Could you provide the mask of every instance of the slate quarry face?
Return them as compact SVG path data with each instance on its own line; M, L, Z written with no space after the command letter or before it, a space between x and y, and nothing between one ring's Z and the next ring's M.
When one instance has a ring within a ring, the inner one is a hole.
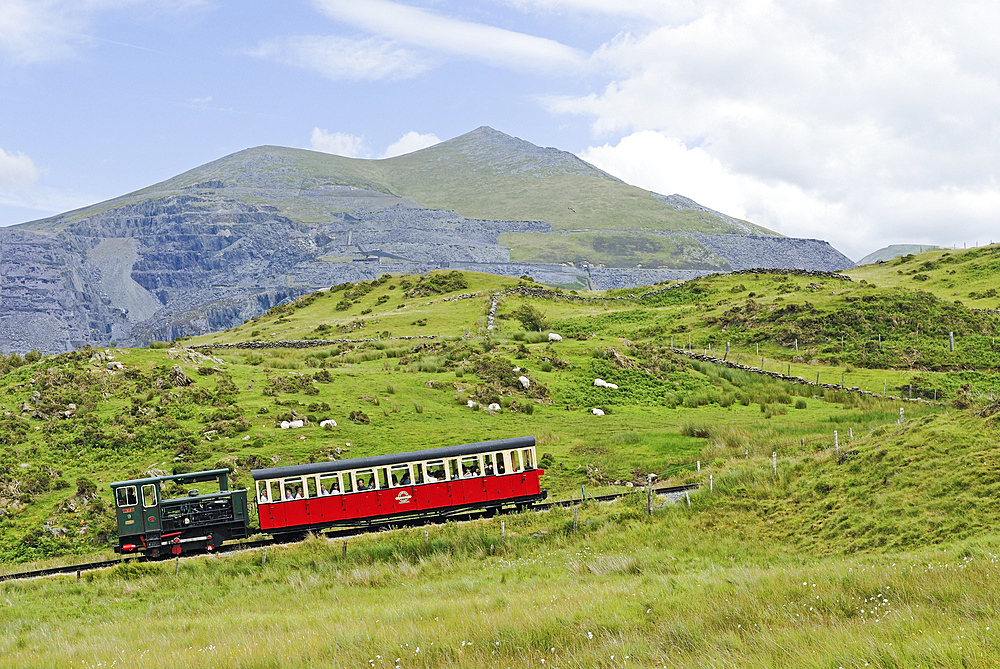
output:
M461 268L513 276L527 274L547 283L598 289L642 284L722 270L777 266L829 270L842 269L853 264L822 241L784 239L747 223L718 214L677 195L666 198L636 190L660 207L696 216L719 228L719 232L614 229L613 221L597 234L683 236L688 249L698 247L698 257L711 258L705 266L696 270L607 268L575 264L511 262L510 250L499 242L501 236L534 240L576 234L559 218L561 190L531 169L519 167L514 174L528 185L512 180L510 165L541 165L558 179L584 179L593 171L599 188L631 188L561 150L539 148L487 128L394 161L358 161L304 151L267 147L240 152L136 193L55 217L0 230L0 351L62 352L88 345L136 346L233 327L286 300L348 281L370 280L386 273L421 273L440 268ZM549 221L467 217L450 209L424 207L407 193L470 210L503 211L497 191L509 190L512 202L526 199L515 191L542 183L550 189L540 200L561 231ZM499 147L506 153L493 162L505 171L502 184L490 182L491 165L482 158ZM475 200L478 186L493 199L481 206ZM479 161L463 170L463 154Z

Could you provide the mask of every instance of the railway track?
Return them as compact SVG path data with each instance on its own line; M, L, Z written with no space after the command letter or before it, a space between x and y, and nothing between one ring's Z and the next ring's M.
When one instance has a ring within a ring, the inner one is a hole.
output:
M64 574L76 574L79 579L81 572L112 567L129 562L163 561L172 557L150 558L140 555L132 555L109 560L47 568L33 571L7 574L0 574L0 582L45 577ZM428 524L427 519L418 519L402 523L388 523L360 528L339 529L324 531L324 535L329 538L347 538L373 532ZM272 538L220 546L211 553L224 553L261 548L277 544L292 543L297 540ZM549 510L554 507L570 508L581 503L584 499L572 499L534 504L530 508L534 510ZM700 484L683 485L654 488L653 492L657 494L673 494L696 490ZM595 496L587 496L586 501L607 502L644 490L646 488L634 488L626 492ZM481 517L483 513L467 512L448 518L448 520L467 520ZM184 557L197 557L207 553L190 553ZM515 511L511 509L507 513Z

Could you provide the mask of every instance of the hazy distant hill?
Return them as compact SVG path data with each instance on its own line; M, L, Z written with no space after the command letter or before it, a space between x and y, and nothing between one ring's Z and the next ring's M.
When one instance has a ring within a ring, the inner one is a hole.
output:
M564 151L539 147L485 127L418 152L385 160L362 160L291 148L260 147L235 153L139 191L54 217L0 230L0 349L58 351L113 341L126 345L227 328L291 297L342 282L374 278L385 273L416 273L442 267L461 267L514 276L528 274L547 283L576 288L610 288L757 266L836 270L853 264L825 242L784 238L764 228L713 211L679 195L664 196L630 186Z
M932 245L896 244L884 247L867 255L856 263L860 266L873 263L880 261L888 261L909 254L916 254L940 248Z

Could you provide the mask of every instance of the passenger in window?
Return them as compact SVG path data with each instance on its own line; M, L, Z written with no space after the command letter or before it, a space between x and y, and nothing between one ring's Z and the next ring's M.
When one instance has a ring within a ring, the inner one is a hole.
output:
M494 474L494 469L491 461L487 460L485 464L484 469L485 475L490 476Z
M293 499L294 497L294 492L290 486L287 486L285 490L285 499Z
M410 485L411 483L409 471L406 471L403 476L402 480L400 481L400 485Z
M268 498L266 489L261 492L260 501L260 503L268 503Z
M364 480L360 479L358 481L358 491L363 491L367 490L367 487Z

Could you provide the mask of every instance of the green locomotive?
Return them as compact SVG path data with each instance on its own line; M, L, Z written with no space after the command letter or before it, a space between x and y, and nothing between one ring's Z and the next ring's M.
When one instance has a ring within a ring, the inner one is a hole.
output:
M247 490L229 490L228 469L216 470L115 482L110 485L116 508L119 538L115 551L119 553L139 552L154 557L168 553L177 555L194 550L213 550L227 540L245 538L250 532L247 498ZM198 483L208 483L214 490L203 495L196 488L184 491L183 487Z

